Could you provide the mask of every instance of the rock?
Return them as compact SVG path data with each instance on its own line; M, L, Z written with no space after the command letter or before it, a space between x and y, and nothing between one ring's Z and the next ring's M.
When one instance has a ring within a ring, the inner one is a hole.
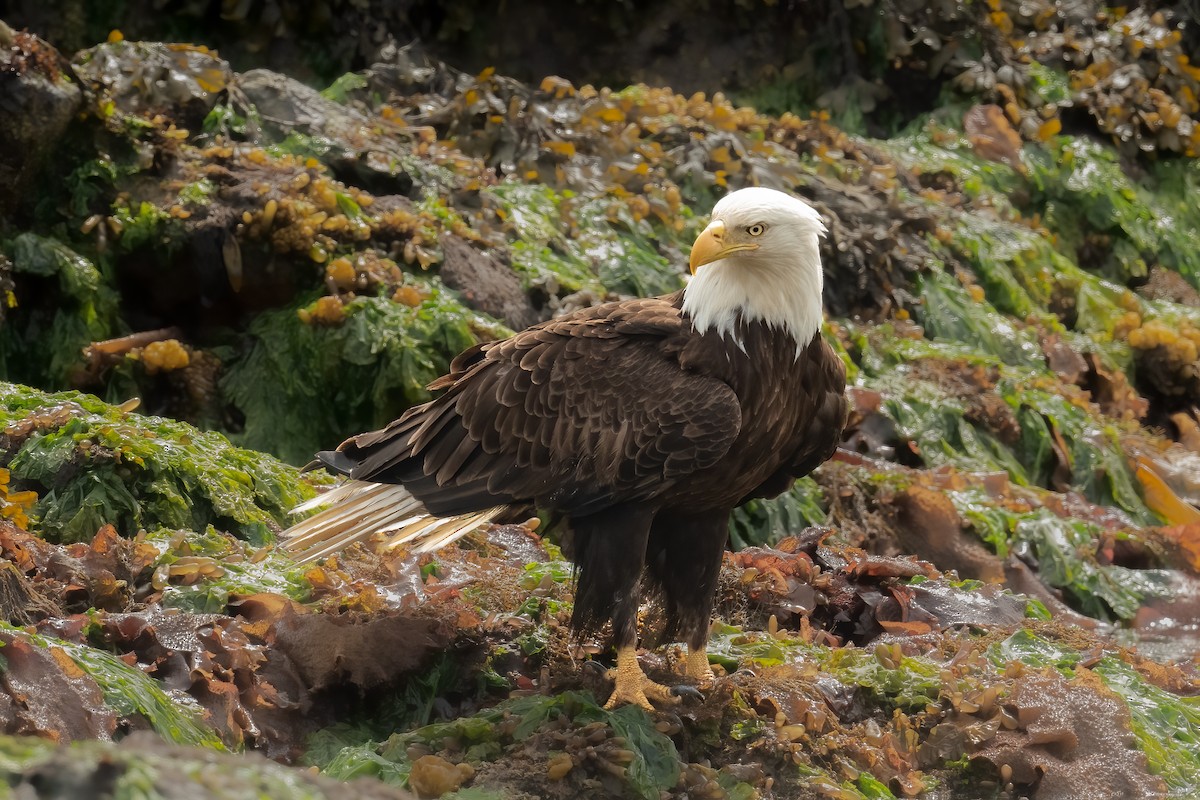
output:
M37 36L24 32L13 32L0 21L6 42L0 43L0 183L5 189L0 195L0 215L8 214L26 200L25 190L81 106L82 98L80 90L69 78L69 67L58 51Z
M365 137L369 126L367 118L354 110L328 99L316 90L292 78L264 69L254 69L239 75L236 82L237 89L261 114L263 130L282 139L294 130L312 136L322 136L344 145L350 144L349 139Z
M3 632L0 636L4 657L3 677L0 681L0 732L7 734L35 734L59 743L83 739L110 738L116 730L117 718L107 705L100 686L62 650L39 647L22 634Z
M1145 756L1136 748L1130 730L1129 709L1095 677L1084 677L1071 682L1054 672L1026 678L1018 683L1008 703L1016 709L1017 731L1001 731L973 759L990 762L1020 790L1036 785L1038 797L1136 798L1158 798L1166 795L1163 781L1147 772Z
M448 234L440 238L444 256L439 273L445 285L460 291L466 304L472 308L502 320L512 329L521 330L537 322L539 317L515 272L488 253L477 250L460 237Z
M379 119L367 117L352 107L335 102L314 89L292 78L263 69L256 69L237 76L236 89L256 110L267 140L278 141L296 133L316 138L315 146L327 150L321 155L339 180L378 193L407 195L413 187L413 180L399 164L407 160L412 140L405 127L396 125L382 131Z
M1161 300L1180 304L1195 308L1200 307L1200 293L1179 273L1166 268L1160 265L1155 265L1151 270L1145 283L1136 289L1138 294L1150 300Z
M115 111L127 114L164 114L184 126L199 125L215 104L219 93L225 90L232 76L229 65L206 48L183 44L140 42L116 42L101 45L78 53L73 61L76 74L101 98L112 102Z
M994 104L976 105L966 112L963 119L963 127L975 153L982 158L1007 164L1016 168L1020 168L1021 137L1006 118L1002 109Z
M307 770L283 766L253 752L233 754L167 744L152 734L138 733L123 739L119 745L101 742L84 742L68 747L55 748L33 738L0 737L0 753L4 754L6 778L15 797L36 797L57 800L113 796L113 787L136 785L143 796L175 800L218 800L237 797L302 797L314 800L412 800L412 793L374 780L335 781Z
M969 537L964 533L962 521L950 499L942 492L913 485L895 500L898 512L897 536L904 549L936 564L941 568L956 570L961 576L989 581L1002 581L1004 577L1002 562L976 539Z

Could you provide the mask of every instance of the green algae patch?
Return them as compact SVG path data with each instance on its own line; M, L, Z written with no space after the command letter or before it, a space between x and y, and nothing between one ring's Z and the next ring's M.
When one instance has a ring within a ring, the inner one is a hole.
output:
M672 740L655 728L654 720L640 708L625 706L613 711L604 710L588 693L569 691L553 696L532 695L511 699L471 716L424 726L412 731L394 734L381 744L366 743L351 744L333 754L322 771L328 776L343 780L370 775L393 785L406 785L412 769L410 748L448 748L473 764L496 761L502 758L507 749L550 731L570 727L607 730L618 741L620 754L627 761L622 779L633 794L651 800L657 800L662 792L675 787L680 775L680 758ZM327 757L329 741L324 741Z
M528 289L539 289L552 297L586 290L604 296L608 291L639 296L653 296L669 293L683 287L683 274L659 253L655 242L661 238L679 246L684 235L634 217L627 206L608 197L586 198L569 191L557 192L546 185L507 183L487 189L485 195L495 206L514 238L510 245L512 265ZM681 230L693 232L696 219L688 212L683 215Z
M18 277L15 292L6 303L13 307L5 310L4 335L0 337L0 378L54 387L67 384L72 373L81 363L81 350L92 342L108 338L118 332L118 297L98 267L91 261L58 241L32 233L22 233L2 248L11 256L13 273Z
M881 648L874 652L851 648L829 649L822 667L844 683L858 686L870 693L873 700L886 708L897 708L912 711L919 711L938 703L943 687L942 667L923 657L902 655L887 648Z
M1072 604L1090 616L1103 619L1114 617L1131 621L1147 598L1170 596L1170 573L1159 570L1135 570L1111 564L1101 564L1096 560L1100 532L1085 522L1060 518L1043 509L1026 515L1021 515L1014 528L1014 546L1021 549L1029 549L1037 559L1040 578L1050 586L1063 589L1073 600Z
M824 496L821 487L809 476L796 481L792 488L775 498L752 500L733 510L730 521L730 538L734 550L752 546L772 545L784 537L814 525L824 525L827 520L827 514L823 507Z
M932 341L899 336L893 327L881 326L854 334L861 352L862 386L882 393L882 412L893 421L899 434L912 443L926 467L954 466L971 472L1006 472L1015 484L1061 490L1064 480L1094 503L1119 507L1140 525L1157 524L1158 520L1144 502L1121 445L1119 424L1101 414L1074 386L1066 384L1046 367L1036 338L1029 329L1020 329L1020 337L994 336L995 332L1017 331L987 304L980 312L952 278L932 278L925 283L928 298L938 298L922 312L931 331L940 331L946 336ZM991 368L974 374L971 367Z
M115 655L86 645L71 643L32 633L0 621L0 629L27 639L40 648L59 648L99 685L107 704L120 716L140 715L146 719L154 730L167 741L219 750L225 749L216 733L201 722L203 713L198 705L170 697L158 683L135 666L130 666Z
M710 662L721 665L728 673L747 665L770 667L817 657L819 648L798 638L789 637L782 633L773 635L760 631L747 631L738 626L716 621L711 625L707 650Z
M1009 510L979 489L946 492L961 516L970 523L976 534L1000 556L1016 551L1029 553L1036 560L1040 577L1047 585L1064 590L1072 606L1095 618L1132 620L1146 599L1172 597L1173 589L1169 571L1154 569L1132 569L1118 565L1100 562L1097 555L1106 535L1096 524L1082 520L1058 516L1045 509L1019 512Z
M969 471L986 472L1007 472L1017 485L1029 485L1029 479L1026 468L1008 446L984 426L975 424L967 416L967 405L962 399L947 396L943 389L930 381L914 379L897 372L884 378L868 382L868 386L880 391L883 396L882 410L895 423L898 433L915 444L922 460L929 467L952 465Z
M248 596L261 593L281 594L301 602L308 599L312 586L305 576L307 569L276 548L257 550L247 543L209 526L204 533L162 529L149 534L145 540L162 553L155 563L155 581L173 581L163 586L161 603L165 607L196 613L224 613L232 596Z
M1118 153L1108 145L1082 138L1057 137L1044 148L1029 148L1026 153L1031 181L1037 192L1031 201L1045 208L1045 224L1060 236L1068 253L1085 253L1094 262L1080 264L1118 281L1146 275L1150 259L1182 274L1195 285L1200 284L1200 215L1193 201L1200 184L1200 173L1194 161L1167 161L1154 166L1144 180L1136 182L1123 170ZM1097 237L1104 237L1105 248L1087 247Z
M221 384L227 396L245 416L245 429L234 437L240 445L270 452L292 463L305 464L316 450L332 448L349 435L385 425L410 406L431 399L425 386L447 371L451 358L483 338L496 338L508 332L501 325L466 308L436 280L423 283L424 295L414 307L385 297L359 297L346 302L327 324L318 315L302 321L296 307L262 313L249 328L252 343L247 352L231 364Z
M976 154L968 137L956 128L943 124L944 119L965 109L953 107L936 113L934 117L914 125L900 135L887 140L872 140L871 144L892 156L902 165L917 175L935 175L942 172L951 175L966 194L973 198L995 194L1009 195L1022 185L1022 178L1013 167L998 161L985 159Z
M58 748L58 744L42 737L30 737L0 736L0 773L8 774L23 771L43 761Z
M133 414L78 392L50 394L13 384L0 384L0 426L4 427L7 460L12 479L37 486L40 495L31 515L38 531L56 541L87 541L105 524L113 524L123 536L132 536L142 529L168 528L205 531L209 524L259 545L271 540L272 532L287 524L287 511L314 493L296 470L267 455L235 447L221 434L201 431L183 422Z
M979 302L950 274L943 270L935 270L922 281L922 300L918 316L928 335L935 339L965 344L1014 366L1038 367L1042 365L1042 355L1036 338L1031 331L1001 314L989 302Z
M32 737L0 736L0 767L4 780L0 784L0 798L13 797L78 798L98 796L98 787L105 787L102 796L116 800L165 800L184 797L201 797L213 800L258 800L284 798L291 800L327 800L363 797L378 798L401 798L409 795L369 786L348 787L303 770L279 764L256 755L231 754L142 740L135 745L95 741L79 741L63 746Z
M1129 665L1113 657L1106 657L1093 667L1093 671L1101 676L1106 686L1125 700L1131 715L1131 726L1140 749L1145 753L1150 771L1165 780L1173 797L1195 797L1200 791L1200 698L1175 695L1151 684Z

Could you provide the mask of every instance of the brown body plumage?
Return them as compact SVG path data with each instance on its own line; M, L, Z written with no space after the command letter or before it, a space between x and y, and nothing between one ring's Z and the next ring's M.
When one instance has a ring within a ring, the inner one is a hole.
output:
M593 630L610 620L629 677L641 578L663 596L668 634L680 634L701 658L731 510L749 499L777 495L834 453L845 417L844 367L820 334L820 266L812 278L820 221L807 206L774 192L749 198L776 202L775 194L800 208L795 238L801 251L776 263L757 253L757 239L770 225L792 226L792 216L774 217L771 204L733 209L771 222L725 231L738 214L716 218L693 252L693 268L743 271L699 274L685 294L604 304L537 325L504 340L477 345L454 359L450 373L430 386L445 393L378 431L358 435L319 457L331 468L357 481L402 485L425 512L437 517L464 515L504 506L533 505L566 516L573 532L573 556L579 568L573 622L578 630ZM616 701L646 703L635 677ZM703 264L744 252L745 263ZM691 665L696 677L705 677L707 661ZM755 275L754 257L769 267ZM794 291L789 270L802 273ZM757 296L756 289L784 286ZM789 243L780 232L774 245Z
M402 484L433 514L447 517L515 503L531 503L572 516L589 514L619 503L642 503L657 509L728 510L752 497L777 494L831 455L844 413L844 367L818 334L796 358L796 346L759 323L741 324L745 353L714 332L696 333L681 311L682 291L670 296L600 305L527 329L506 340L474 346L453 360L450 373L429 387L447 391L434 401L413 408L385 429L352 437L327 459L355 480Z

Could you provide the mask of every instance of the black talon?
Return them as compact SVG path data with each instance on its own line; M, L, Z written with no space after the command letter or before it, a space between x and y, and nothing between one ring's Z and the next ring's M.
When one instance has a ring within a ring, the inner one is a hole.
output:
M704 696L696 687L686 684L680 684L673 686L670 690L671 694L681 698L685 696L699 700L703 700Z

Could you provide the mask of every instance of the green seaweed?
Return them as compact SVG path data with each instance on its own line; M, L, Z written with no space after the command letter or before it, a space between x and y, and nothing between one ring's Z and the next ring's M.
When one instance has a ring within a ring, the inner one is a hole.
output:
M126 203L120 202L114 204L112 216L120 226L121 232L118 241L119 249L123 254L143 248L149 248L156 251L158 256L169 260L184 244L183 229L181 221L173 217L169 212L150 202L142 201L135 209Z
M311 585L305 576L307 569L282 552L274 549L255 559L253 546L208 526L203 533L163 529L147 534L145 541L159 549L161 554L154 567L174 565L182 556L203 556L218 560L222 574L215 577L203 577L196 583L188 585L169 585L162 590L162 606L197 613L223 613L227 608L231 595L246 596L262 593L281 594L302 602L309 598Z
M73 371L82 364L82 349L92 342L109 338L119 331L118 298L98 268L90 261L57 240L26 232L17 236L5 248L10 255L17 284L15 295L16 307L8 310L0 343L0 378L51 388L60 388L68 384Z
M1015 412L1022 427L1022 436L1016 450L1035 483L1050 487L1052 428L1067 445L1072 486L1096 503L1121 507L1141 524L1155 524L1157 520L1145 505L1137 489L1114 426L1077 403L1018 374L1007 372L997 384L997 390Z
M509 182L487 189L485 194L503 214L517 239L510 244L513 267L528 288L539 288L554 296L589 290L602 296L608 291L641 296L663 295L683 287L683 274L657 251L656 239L677 237L645 220L634 219L626 205L604 197L585 199L570 191L557 192L545 186ZM694 219L689 213L684 215L685 222Z
M735 509L730 518L730 541L735 550L751 546L772 545L788 535L797 533L809 526L826 524L827 515L822 506L824 496L821 487L810 477L800 478L787 492L775 498L752 500Z
M631 790L647 800L657 800L661 792L675 786L679 776L679 756L671 739L655 729L652 718L639 708L627 705L610 712L599 706L589 694L570 691L553 696L533 695L511 699L471 716L424 726L415 730L394 734L380 745L350 744L331 757L323 771L328 775L343 780L368 774L395 785L405 784L410 768L408 748L417 743L440 748L451 742L462 751L469 762L491 761L500 757L505 747L524 741L550 723L559 724L562 719L579 726L602 721L610 725L616 735L624 738L634 755L624 774ZM516 720L516 724L503 724L507 720ZM324 741L327 758L329 741Z
M978 536L1001 556L1015 550L1028 552L1036 559L1040 578L1049 585L1064 590L1071 605L1094 617L1131 620L1147 598L1169 598L1172 594L1169 572L1151 569L1136 570L1099 562L1096 554L1105 536L1097 525L1082 520L1060 517L1045 509L1023 512L1008 511L979 489L946 492L962 517L969 522Z
M108 705L120 716L140 715L146 719L157 733L168 741L220 750L225 749L216 733L202 722L203 713L199 705L172 698L151 678L135 666L130 666L115 655L89 646L59 640L32 633L0 621L0 630L25 638L38 647L61 649L98 684Z
M1093 617L1107 618L1111 615L1127 620L1135 616L1143 601L1149 597L1166 597L1170 595L1170 574L1159 570L1135 570L1115 565L1097 563L1096 550L1100 536L1098 529L1082 521L1065 519L1041 509L1020 517L1015 524L1013 546L1029 545L1037 560L1039 576L1047 584L1065 590L1077 608Z
M101 796L115 800L165 800L169 798L200 797L224 800L261 800L283 798L290 800L329 800L346 795L344 787L317 782L310 773L268 760L180 747L133 747L102 741L78 741L65 745L31 737L0 736L0 797L80 797ZM99 785L104 791L97 795Z
M1025 468L1013 452L991 432L965 419L966 408L962 401L946 396L942 389L931 382L915 379L896 371L885 378L871 381L867 384L883 393L882 411L895 423L897 432L914 443L923 462L930 467L953 465L969 471L988 472L1007 472L1015 483L1027 486L1030 481Z
M855 685L867 690L875 701L887 708L921 710L938 702L943 687L942 668L928 659L914 656L902 656L894 666L872 652L849 648L829 649L821 666L844 683Z
M434 278L426 282L429 294L417 308L394 302L385 297L358 297L345 304L345 323L333 326L301 322L294 307L262 313L248 329L253 341L248 351L231 363L221 384L226 396L245 416L245 430L233 438L241 445L273 453L292 463L306 463L316 450L331 448L349 435L386 424L412 405L431 399L425 386L447 371L451 358L477 341L477 332L492 339L507 332L502 326L466 308Z
M866 800L895 800L895 796L887 786L866 772L862 772L858 777L853 788L857 789Z
M1172 797L1195 797L1200 791L1200 698L1179 696L1151 684L1129 665L1113 657L1106 657L1092 668L1103 679L1107 687L1119 695L1128 706L1131 717L1131 726L1139 747L1146 755L1149 769L1165 781Z
M952 465L968 471L1004 471L1017 485L1055 488L1056 458L1066 457L1071 485L1095 503L1117 505L1140 524L1155 524L1157 520L1144 503L1122 449L1118 427L1066 388L1046 367L1033 336L1012 347L1031 348L1038 353L1015 356L992 338L1003 317L985 308L979 321L961 323L957 336L974 340L929 341L896 336L887 325L857 334L863 370L862 384L883 394L882 411L894 421L898 434L915 443L919 457L929 467ZM918 360L946 362L943 372L950 376L961 369L954 361L997 368L994 392L1008 404L1019 427L1017 441L1003 440L980 420L967 418L969 399L947 394L945 387L933 381L912 377L906 364ZM955 298L945 315L956 325L974 313L952 285L941 285L933 294ZM939 313L928 309L926 324Z
M0 425L9 425L33 415L64 407L71 413L63 425L32 434L6 455L13 478L41 487L33 515L40 532L60 541L90 540L102 525L112 523L122 535L131 536L141 529L169 528L205 531L209 524L260 545L271 539L271 531L286 523L288 510L314 493L294 469L266 455L232 446L222 434L201 431L185 423L128 413L77 391L51 394L11 384L0 384Z
M978 302L971 297L966 289L947 272L935 268L922 281L921 292L922 302L918 310L918 317L928 335L935 339L966 344L1014 366L1041 367L1044 363L1037 339L1033 332L1001 314L988 302Z
M815 657L816 647L799 639L794 639L782 634L773 636L763 631L746 631L739 627L718 621L711 625L707 650L710 661L719 665L731 672L743 666L752 665L771 667Z
M932 118L919 120L901 135L885 140L871 140L871 144L889 154L905 167L919 175L931 175L944 172L952 176L967 195L973 197L1010 194L1022 183L1015 167L996 161L985 159L975 154L973 146L965 134L945 123L957 108L943 110Z
M338 77L326 88L321 91L322 96L340 104L345 104L351 99L351 95L361 90L368 88L368 81L361 73L349 72Z
M44 760L57 748L58 744L47 739L39 737L0 736L0 773L9 774L23 771Z
M1045 209L1044 218L1047 226L1058 234L1067 253L1087 255L1097 260L1080 265L1119 281L1147 274L1148 262L1156 261L1182 274L1196 285L1200 279L1200 215L1192 199L1200 181L1200 172L1193 161L1168 161L1154 169L1148 179L1135 183L1123 169L1117 151L1107 144L1084 138L1063 136L1027 153L1031 184L1037 191L1031 202ZM1107 236L1105 248L1085 248L1089 235Z

